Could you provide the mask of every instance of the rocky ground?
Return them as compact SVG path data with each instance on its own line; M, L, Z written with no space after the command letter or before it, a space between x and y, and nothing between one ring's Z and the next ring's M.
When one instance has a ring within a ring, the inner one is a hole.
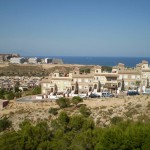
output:
M91 113L90 118L91 116L94 120L97 126L105 127L106 126L110 126L112 122L113 123L117 122L119 120L127 120L140 121L144 122L150 120L150 96L146 95L143 95L139 96L124 96L116 98L107 98L93 99L83 100L85 101L81 103L84 104L90 109ZM56 116L49 113L49 109L52 108L59 108L57 104L53 101L54 102L18 102L10 101L9 105L4 109L0 111L0 118L5 117L5 116L9 118L9 120L11 120L13 124L13 129L18 130L19 128L19 124L25 119L31 120L33 124L37 123L39 121L44 120L49 122L53 119L57 117L57 114ZM81 113L79 111L79 107L78 107L73 106L68 108L64 109L69 115L77 114ZM58 109L58 115L62 110L61 108L59 111Z

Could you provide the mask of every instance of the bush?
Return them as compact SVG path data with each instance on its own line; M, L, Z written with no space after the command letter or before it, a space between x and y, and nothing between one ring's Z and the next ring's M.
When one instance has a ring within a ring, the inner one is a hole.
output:
M81 114L85 117L86 117L90 116L91 112L87 107L83 105L84 106L81 106L79 110Z
M34 95L39 94L41 94L41 86L36 86L38 87L34 87L32 91L33 96Z
M5 130L10 127L11 127L12 123L13 122L9 121L6 117L2 119L0 119L0 132Z
M67 98L62 97L57 100L56 101L56 102L59 106L61 108L65 108L70 106L70 100Z
M118 116L114 117L111 119L111 123L114 124L115 124L119 123L123 121L123 118L121 117L116 117Z
M56 108L50 108L49 110L49 114L50 113L54 115L57 115L59 113L57 111L59 110Z
M72 103L76 105L76 107L78 103L83 102L83 99L82 98L78 96L74 96L72 99Z

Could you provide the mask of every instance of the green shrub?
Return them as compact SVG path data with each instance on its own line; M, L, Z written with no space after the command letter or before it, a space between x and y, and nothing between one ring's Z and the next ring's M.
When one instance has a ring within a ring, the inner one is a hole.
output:
M111 118L111 122L112 124L116 124L122 122L123 120L123 118L121 117L116 116L116 117Z
M50 113L54 115L57 115L59 113L57 111L59 110L56 108L50 108L49 110L49 114Z
M78 103L83 102L83 99L82 98L78 96L74 96L72 99L72 103L76 105L76 107Z
M70 100L67 98L62 97L57 100L56 101L56 102L59 106L61 108L65 108L70 106Z
M86 117L90 116L91 112L87 107L83 105L84 106L81 106L79 110L81 114L85 117Z
M0 119L0 132L5 130L10 127L11 127L12 123L13 122L9 121L6 117L2 119Z

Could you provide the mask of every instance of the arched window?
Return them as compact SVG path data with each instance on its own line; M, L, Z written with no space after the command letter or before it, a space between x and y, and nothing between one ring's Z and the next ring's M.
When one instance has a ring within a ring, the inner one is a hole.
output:
M121 83L119 81L118 86L119 87L121 87Z
M89 91L92 91L92 87L89 87Z
M51 88L51 92L53 92L53 88Z
M72 90L74 90L74 86L72 86Z
M97 84L95 84L94 87L94 89L97 89Z

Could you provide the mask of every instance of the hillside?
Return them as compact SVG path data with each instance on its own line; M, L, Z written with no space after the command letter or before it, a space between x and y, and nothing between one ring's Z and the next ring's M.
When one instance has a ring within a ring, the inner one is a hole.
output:
M40 64L36 65L26 64L16 65L18 64L12 64L4 65L0 64L0 76L16 76L14 75L23 76L46 76L53 72L53 71L58 70L62 71L67 73L68 72L74 68L77 67L82 68L83 71L84 68L89 69L93 66L76 65L66 64Z
M91 115L90 113L90 117L94 119L95 124L100 127L104 127L109 126L113 123L124 120L127 120L145 122L150 121L150 97L148 96L138 96L130 97L125 96L127 97L113 98L108 98L94 99L84 100L84 102L80 103L77 108L73 106L67 108L59 109L59 107L55 102L56 101L50 102L40 102L36 103L28 102L17 102L11 101L9 105L4 109L2 110L0 114L0 118L4 117L5 116L9 118L9 120L11 120L13 124L13 128L18 131L19 125L24 119L28 119L29 120L34 124L41 120L44 120L50 123L52 119L56 118L61 111L66 111L68 115L80 114L79 109L80 109L80 105L82 104L86 105L89 110L90 108ZM57 115L54 115L48 112L50 108L58 108L59 110Z

